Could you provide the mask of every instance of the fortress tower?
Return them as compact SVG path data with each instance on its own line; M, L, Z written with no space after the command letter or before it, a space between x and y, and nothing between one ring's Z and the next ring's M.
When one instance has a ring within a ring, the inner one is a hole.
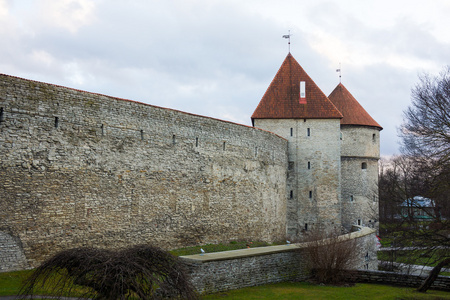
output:
M382 128L365 110L344 86L340 83L329 96L329 98L344 116L341 120L341 165L342 225L349 230L352 224L373 227L378 227L378 162L380 155L380 138L379 134Z
M339 111L308 75L289 52L252 116L253 126L273 132L288 140L287 204L287 236L294 236L318 226L326 228L340 227L341 223L341 183L340 121L343 116Z

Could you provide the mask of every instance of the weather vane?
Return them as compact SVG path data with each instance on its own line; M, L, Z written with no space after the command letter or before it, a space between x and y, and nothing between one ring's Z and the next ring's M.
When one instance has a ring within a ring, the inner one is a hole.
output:
M340 73L339 74L339 80L341 84L341 63L339 63L339 67L340 68L336 69L336 72Z
M282 38L288 39L288 48L290 54L290 36L291 38L290 29L288 32L288 35L283 35Z

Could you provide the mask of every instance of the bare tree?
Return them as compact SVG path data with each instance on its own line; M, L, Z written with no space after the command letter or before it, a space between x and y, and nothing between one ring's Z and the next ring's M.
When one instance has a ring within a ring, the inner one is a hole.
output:
M20 292L22 299L34 294L36 288L44 289L59 299L64 296L71 295L81 290L75 290L77 286L85 287L79 299L85 298L102 299L157 299L165 297L188 299L198 299L196 294L188 279L187 274L181 261L169 253L158 248L146 245L139 245L117 251L91 248L78 248L62 251L40 265L25 282Z
M339 231L324 232L326 231L313 230L305 237L304 241L309 243L307 248L305 250L308 258L307 263L307 268L311 271L312 279L320 283L337 284L345 282L349 280L349 270L353 269L355 249L357 249L357 243L356 239L351 239L345 236L339 236Z
M430 252L435 251L435 263L447 261L450 256L450 251L437 251L450 246L450 226L448 213L450 192L450 66L447 66L438 76L422 75L418 83L412 91L412 104L404 113L404 122L400 129L400 133L402 140L402 149L403 157L409 161L413 167L410 171L409 177L405 178L405 184L413 193L415 188L420 187L424 196L434 200L436 204L434 212L428 212L434 220L423 228L424 224L420 227L413 230L404 226L404 238L409 241L414 241L415 247L420 247ZM432 284L430 283L419 290L424 291ZM411 217L408 223L412 226L415 222Z

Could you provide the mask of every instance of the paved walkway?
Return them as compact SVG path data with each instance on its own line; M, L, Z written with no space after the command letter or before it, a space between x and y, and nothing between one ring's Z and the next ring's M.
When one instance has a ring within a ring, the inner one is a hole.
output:
M407 250L405 251L420 250L430 250L432 249L428 247L382 247L377 250L379 251L402 251ZM436 247L431 248L433 249L446 249L450 247L441 246L438 246Z
M399 268L400 272L398 272L404 274L419 275L428 275L434 267L425 266L421 265L415 265L405 264L393 262L394 263L387 261L378 261L378 265L385 264L390 264L392 263L395 267ZM442 268L440 272L450 272L450 269L446 268Z

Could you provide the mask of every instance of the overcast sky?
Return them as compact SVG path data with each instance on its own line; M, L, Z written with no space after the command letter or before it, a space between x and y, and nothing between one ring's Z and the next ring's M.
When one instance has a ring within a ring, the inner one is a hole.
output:
M339 82L337 70L341 62L342 82L361 104L384 129L381 134L381 153L388 156L399 152L397 129L402 121L402 112L409 105L411 88L418 82L418 75L422 73L438 74L450 61L450 1L346 0L333 1L317 0L312 1L286 0L269 1L259 0L128 0L0 0L0 73L41 81L133 100L249 125L250 117L288 52L287 40L281 38L291 30L291 53L326 95L330 94Z

